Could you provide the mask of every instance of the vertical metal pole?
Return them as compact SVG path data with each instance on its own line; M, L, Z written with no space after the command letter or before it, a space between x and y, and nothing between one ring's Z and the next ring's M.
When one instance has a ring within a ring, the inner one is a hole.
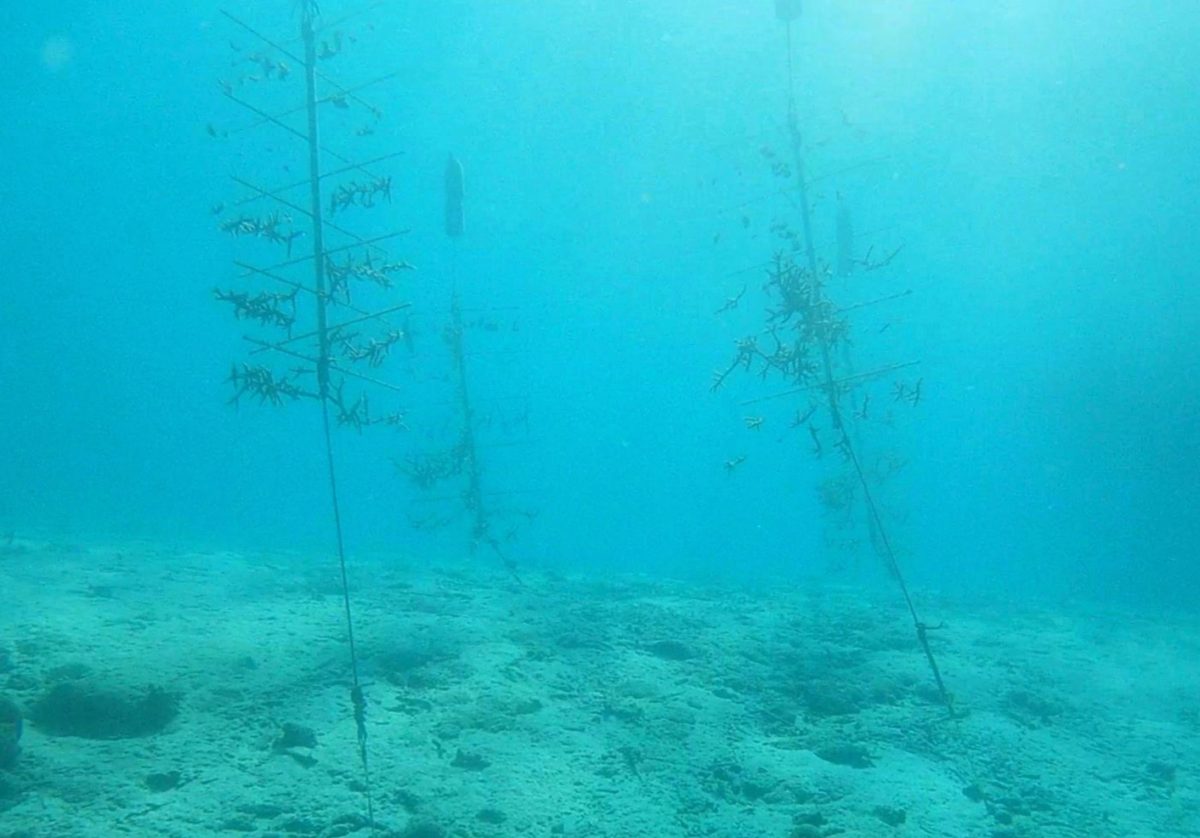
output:
M318 8L314 0L307 0L302 12L301 31L304 46L309 167L310 203L313 234L313 264L317 327L318 353L316 369L328 474L342 587L346 626L350 650L352 683L351 698L355 719L360 759L363 769L368 822L371 832L376 830L367 746L367 731L365 721L366 701L360 678L350 599L346 558L330 426L329 403L330 346L327 321L327 289L320 176L320 142L316 87L316 57L314 21Z
M486 516L483 508L481 480L473 429L473 418L465 360L464 329L458 292L456 287L452 293L451 320L451 348L458 385L458 394L463 424L461 443L463 448L468 483L466 501L473 518L472 550L482 541L490 541Z
M793 51L791 18L784 17L786 22L787 44L788 100L788 127L791 143L798 191L807 265L813 282L819 285L818 266L812 232L811 213L803 155L802 135L799 129L794 90L794 74L792 64ZM818 323L818 334L822 335L820 346L824 386L833 429L838 432L844 428L838 404L838 395L833 376L829 345L825 337L828 333L828 323ZM820 311L817 317L824 317L826 312ZM818 299L823 302L825 298L822 292ZM777 8L777 12L783 18L783 13Z
M811 214L803 158L802 142L793 104L789 101L789 123L800 204L800 211L805 243L807 265L814 284L819 287L823 284L818 276L818 267L811 228ZM817 298L821 305L816 313L820 347L823 377L823 386L826 393L832 426L835 431L843 430L843 423L838 402L838 394L834 379L828 337L830 324L822 318L832 315L832 307L823 305L827 299L822 290Z
M320 179L320 146L316 88L316 55L314 21L316 10L315 3L306 3L302 16L301 28L304 45L307 119L309 154L309 178L313 241L313 258L318 340L317 378L320 397L323 401L328 398L330 353L327 326L327 287L323 235L323 212Z
M832 315L832 306L828 306L819 277L811 226L811 214L804 166L802 136L799 127L795 101L792 59L792 19L785 17L787 34L788 110L788 125L796 173L807 265L818 292L816 296L820 310L816 314L825 390L833 430L841 435L840 442L853 467L864 494L864 499L870 518L880 535L885 551L888 567L898 584L913 622L919 644L928 662L941 698L952 718L956 715L953 700L946 688L928 640L929 626L920 620L870 488L867 478L840 411L837 387L834 381L829 340L830 324L826 317ZM778 4L777 10L783 18L781 10L784 4Z
M499 551L494 540L487 532L488 522L483 506L480 471L474 435L473 421L465 359L464 331L457 279L457 239L463 234L465 223L463 206L464 176L462 165L452 153L445 168L445 231L451 242L451 276L452 286L451 323L448 336L458 384L458 394L463 425L460 440L468 481L464 501L473 518L471 548L473 552L481 541L486 541Z

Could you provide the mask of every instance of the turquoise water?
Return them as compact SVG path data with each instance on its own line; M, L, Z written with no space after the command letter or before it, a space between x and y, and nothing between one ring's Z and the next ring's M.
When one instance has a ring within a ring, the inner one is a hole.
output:
M0 836L262 834L445 836L1089 836L1200 835L1197 590L1200 304L1193 261L1200 204L1200 8L1193 3L654 0L320 4L313 49L320 194L311 195L303 1L263 0L223 9L209 0L152 4L64 0L8 8L0 93L5 257L0 333ZM314 206L324 214L324 279L313 275Z
M453 261L466 306L490 310L498 326L466 334L475 404L509 419L509 431L481 431L483 457L485 491L511 493L534 517L510 548L521 565L712 576L824 575L889 583L869 549L831 550L814 486L828 474L787 422L803 400L740 404L787 387L743 373L712 395L709 374L731 361L735 339L762 327L761 268L779 246L771 221L795 222L795 192L781 187L761 149L787 154L786 36L769 3L659 0L647 2L385 4L339 27L355 39L325 67L346 85L396 73L361 93L384 114L370 137L336 111L325 141L364 156L404 152L381 167L393 178L392 200L363 225L411 228L389 251L414 264L390 300L412 302L413 353L397 351L378 374L401 387L412 430L337 433L348 548L423 556L462 551L467 531L461 521L430 536L409 526L421 494L396 475L392 460L445 443L448 361L439 335L447 317ZM1191 3L811 3L794 26L794 87L813 194L814 241L821 259L834 261L837 195L851 209L859 256L902 248L888 268L851 276L839 292L846 303L911 289L911 296L853 313L855 369L916 360L924 397L892 424L862 422L862 445L908 462L880 497L902 564L919 586L1194 604L1199 295L1192 266L1198 205L1197 9ZM230 548L332 549L318 414L310 402L281 409L226 406L229 363L245 359L242 328L210 292L237 284L232 258L269 260L279 255L221 233L212 207L244 196L232 173L273 188L303 173L303 146L224 99L217 82L246 74L254 40L205 2L145 5L68 1L9 8L3 86L5 290L0 307L0 425L4 431L0 528L18 535L143 537ZM466 233L453 248L442 232L443 164L451 151L466 168ZM235 13L274 37L295 38L288 4L259 2ZM249 89L246 96L273 113L300 103L299 71L286 83ZM749 291L735 311L713 314L745 284ZM879 381L876 405L890 401L894 381ZM326 1L326 21L345 11Z

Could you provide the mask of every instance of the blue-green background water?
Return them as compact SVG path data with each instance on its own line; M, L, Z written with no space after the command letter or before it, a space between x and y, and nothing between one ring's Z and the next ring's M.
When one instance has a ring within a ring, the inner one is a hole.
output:
M811 2L796 29L796 85L816 194L817 245L832 259L834 192L852 206L861 248L905 246L890 269L872 274L863 296L912 288L911 298L863 314L855 352L878 361L921 359L925 400L891 429L863 429L865 438L911 462L885 498L904 565L921 585L982 591L1125 596L1193 604L1197 582L1200 356L1196 226L1200 213L1200 9L1192 2ZM729 362L734 340L761 325L760 273L737 273L770 257L769 221L784 210L759 148L785 148L785 38L769 3L725 0L549 1L386 4L345 28L359 33L352 55L329 71L349 83L396 70L398 76L363 93L387 113L364 152L401 151L388 223L413 230L392 252L419 265L401 294L414 302L418 354L397 359L387 377L409 386L414 418L445 389L432 380L447 367L437 336L448 301L452 251L441 230L442 165L452 150L466 165L468 229L456 261L468 305L505 307L503 334L469 335L478 401L513 396L531 418L527 444L487 453L487 488L514 491L540 514L512 552L527 565L747 576L828 571L814 486L821 473L802 438L785 431L794 403L768 403L764 431L747 431L740 401L784 388L744 376L714 396L709 373ZM10 5L0 93L5 261L0 309L0 530L68 538L136 536L234 548L329 549L332 541L316 411L226 407L228 364L244 356L239 327L210 292L235 283L232 259L259 255L219 233L210 206L239 196L232 172L269 185L295 178L302 149L268 129L215 141L205 128L248 123L216 86L248 37L203 1L152 4L68 1ZM442 557L463 539L418 537L406 524L414 495L391 465L430 431L416 424L411 434L338 435L350 548ZM287 3L260 0L233 11L274 34L294 29ZM287 108L300 88L294 84L256 101ZM751 289L736 313L713 315L744 283ZM744 453L748 461L731 476L721 464Z

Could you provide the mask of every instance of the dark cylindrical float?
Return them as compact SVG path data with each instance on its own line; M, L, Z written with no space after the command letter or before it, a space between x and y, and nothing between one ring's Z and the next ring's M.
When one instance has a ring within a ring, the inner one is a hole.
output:
M464 183L464 174L462 164L451 154L448 158L445 170L445 233L454 239L464 233L465 220L463 205Z
M800 17L802 7L801 0L776 0L775 5L776 15L779 20L789 22L796 20Z

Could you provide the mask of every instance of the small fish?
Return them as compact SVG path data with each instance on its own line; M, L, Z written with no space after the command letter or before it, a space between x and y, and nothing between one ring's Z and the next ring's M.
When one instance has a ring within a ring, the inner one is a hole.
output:
M856 417L864 421L868 419L868 412L870 401L870 395L865 395L860 409L855 413Z

